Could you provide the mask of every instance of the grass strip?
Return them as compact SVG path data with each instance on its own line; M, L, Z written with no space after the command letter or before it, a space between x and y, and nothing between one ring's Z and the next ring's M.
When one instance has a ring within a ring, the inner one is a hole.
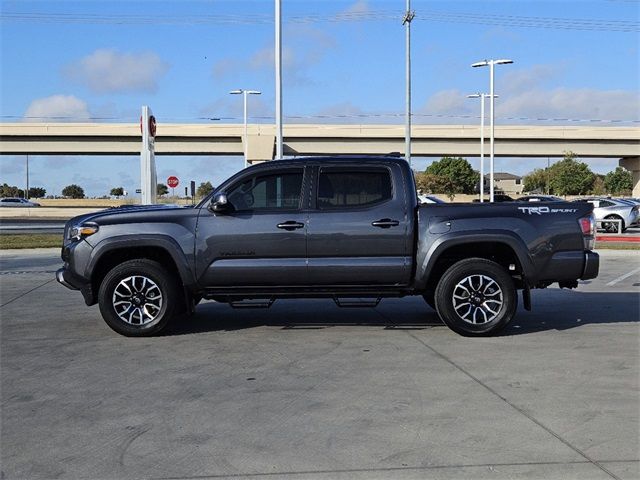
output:
M596 251L605 249L610 250L640 250L640 244L636 243L614 242L596 242Z
M26 249L35 248L58 247L62 247L62 234L5 234L0 236L0 249Z

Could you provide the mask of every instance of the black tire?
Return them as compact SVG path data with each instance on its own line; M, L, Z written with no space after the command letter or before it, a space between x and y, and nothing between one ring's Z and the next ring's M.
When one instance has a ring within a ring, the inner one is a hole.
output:
M118 333L131 337L140 337L158 334L172 318L177 306L184 302L178 287L164 268L157 262L146 259L136 259L127 261L115 267L107 273L100 286L99 293L99 307L103 318L109 327ZM132 292L130 297L127 292ZM122 318L128 318L129 322Z
M436 310L435 303L435 292L432 290L428 290L424 292L422 296L425 302L434 310Z
M471 258L457 262L448 269L438 283L435 294L436 311L445 324L454 331L465 336L486 336L494 334L506 326L516 313L517 305L517 294L513 280L503 267L496 263L482 258Z

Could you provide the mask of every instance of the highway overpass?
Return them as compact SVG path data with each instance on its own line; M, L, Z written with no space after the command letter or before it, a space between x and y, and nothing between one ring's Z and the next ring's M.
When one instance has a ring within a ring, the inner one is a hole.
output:
M627 168L634 172L634 193L640 197L640 127L626 126L546 126L512 125L508 126L496 126L496 155L511 157L559 157L566 151L572 151L579 157L606 157L618 160ZM138 155L142 146L139 124L89 123L21 123L0 123L0 154L81 155ZM286 124L284 128L284 151L286 155L347 154L384 154L404 151L404 125L374 125ZM165 124L159 123L154 151L159 155L243 155L243 126L238 124ZM414 125L412 129L412 155L416 157L465 156L479 156L479 126L465 125ZM248 128L248 156L250 161L273 160L275 141L275 127L268 124L250 124Z

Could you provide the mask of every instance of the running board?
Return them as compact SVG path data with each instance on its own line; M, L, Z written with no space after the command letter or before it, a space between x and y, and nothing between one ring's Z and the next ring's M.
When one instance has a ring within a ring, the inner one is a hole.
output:
M231 307L237 309L248 308L246 309L253 308L257 309L260 308L267 309L271 307L275 300L275 298L268 299L247 300L233 301L228 302Z
M341 308L372 308L377 307L381 300L381 296L374 299L344 298L340 299L339 297L334 296L333 299L337 306Z

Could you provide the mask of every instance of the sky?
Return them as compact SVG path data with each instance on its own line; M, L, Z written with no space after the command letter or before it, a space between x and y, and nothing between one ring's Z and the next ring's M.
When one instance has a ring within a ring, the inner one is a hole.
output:
M250 97L249 122L272 123L275 109L273 0L125 1L58 1L2 0L0 4L0 122L35 121L137 122L142 104L151 106L161 131L162 123L238 123L242 121L241 97L227 94L231 89L259 89L263 95ZM640 2L635 0L485 1L459 1L413 0L411 6L416 15L412 25L412 105L415 123L477 124L479 104L465 95L488 90L488 70L470 68L471 63L488 58L511 58L515 64L496 67L496 124L640 126ZM332 0L320 1L282 0L283 28L283 110L285 123L403 123L405 98L405 33L402 24L405 0ZM59 195L66 184L79 183L89 196L107 195L112 187L122 186L131 193L139 186L139 156L29 156L30 186L44 186L48 194ZM185 184L190 180L217 184L242 167L242 157L156 157L159 182L174 174ZM25 185L25 156L0 155L0 184ZM522 175L536 167L546 166L547 159L498 158L495 169ZM616 167L616 159L584 159L595 172L604 173ZM433 159L416 159L413 167L422 171ZM468 158L477 169L478 158Z

